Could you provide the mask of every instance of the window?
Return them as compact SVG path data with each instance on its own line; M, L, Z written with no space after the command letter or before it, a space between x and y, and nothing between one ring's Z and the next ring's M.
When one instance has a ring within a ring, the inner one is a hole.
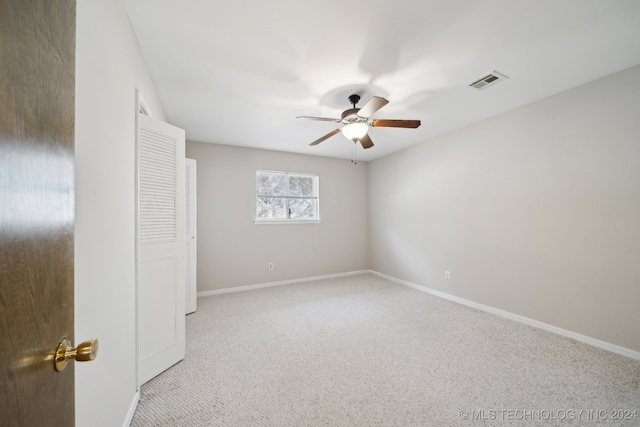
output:
M256 171L256 223L263 222L316 222L320 220L319 213L318 184L318 175L269 171Z

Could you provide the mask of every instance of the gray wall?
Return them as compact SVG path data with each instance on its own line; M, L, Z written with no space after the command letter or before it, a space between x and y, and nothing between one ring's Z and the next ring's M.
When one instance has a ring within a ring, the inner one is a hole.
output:
M197 160L198 266L197 276L199 292L241 286L360 270L368 268L367 205L367 162L353 166L350 161L256 149L187 141L187 157ZM260 169L319 174L321 224L255 225L255 172ZM267 271L268 262L274 262L274 271Z
M640 299L640 67L635 67L498 116L369 163L370 268L395 277L635 350L640 352L640 310L637 303ZM451 280L444 280L444 270L451 270Z

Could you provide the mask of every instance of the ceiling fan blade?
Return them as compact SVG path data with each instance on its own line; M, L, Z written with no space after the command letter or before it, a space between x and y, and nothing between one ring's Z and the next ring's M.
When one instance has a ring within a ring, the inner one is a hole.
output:
M371 139L368 134L366 134L359 140L365 150L366 149L370 148L374 145Z
M328 121L338 123L342 120L341 119L327 118L322 117L304 116L299 116L295 118L300 118L313 120L322 121Z
M382 119L375 119L371 121L370 125L374 127L386 127L409 128L415 128L419 127L421 123L420 120L404 120Z
M335 135L336 134L341 132L341 129L339 128L329 133L313 142L308 145L313 146L314 146Z
M367 117L367 118L387 104L390 101L380 97L374 96L356 113L361 117Z

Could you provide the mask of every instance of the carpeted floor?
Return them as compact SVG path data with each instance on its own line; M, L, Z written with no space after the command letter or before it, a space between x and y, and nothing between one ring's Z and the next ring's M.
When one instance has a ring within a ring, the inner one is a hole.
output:
M585 426L595 425L640 426L640 362L426 294L369 274L214 296L198 299L198 312L188 316L186 359L144 385L131 426L492 426L496 425Z

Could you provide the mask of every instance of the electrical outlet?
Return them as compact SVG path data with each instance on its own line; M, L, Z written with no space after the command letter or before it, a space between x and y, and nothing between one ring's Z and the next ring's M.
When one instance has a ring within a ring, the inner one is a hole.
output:
M270 270L270 271L274 269L274 264L272 263L268 263L268 270Z
M444 276L446 280L450 280L451 276L450 275L450 271L445 271Z

